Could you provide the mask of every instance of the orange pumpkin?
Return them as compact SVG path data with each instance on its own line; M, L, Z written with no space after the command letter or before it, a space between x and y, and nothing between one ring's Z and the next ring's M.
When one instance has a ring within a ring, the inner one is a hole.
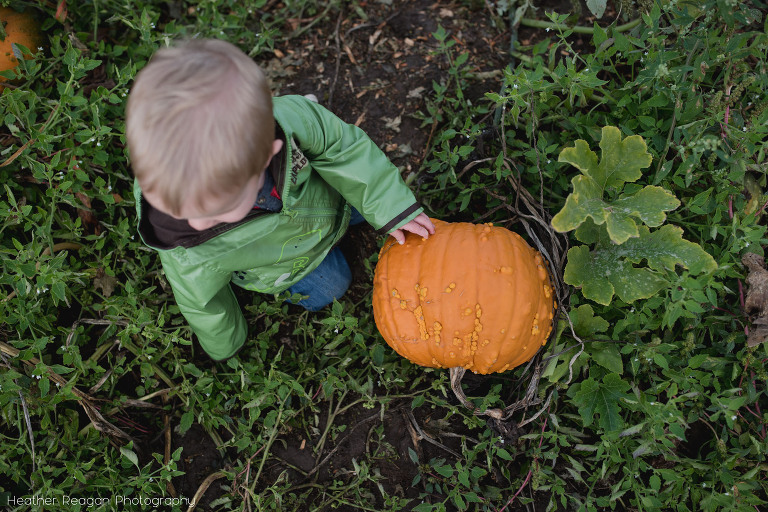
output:
M427 239L408 233L402 246L390 238L381 249L374 279L373 308L376 325L386 342L400 355L421 366L441 368L461 367L483 374L506 371L530 360L547 340L552 328L555 302L551 281L543 258L517 234L491 224L449 223L433 219L436 232Z
M9 7L0 7L0 19L6 32L6 36L4 40L0 42L0 71L12 69L18 65L18 61L14 53L12 46L13 43L20 44L28 48L34 53L37 49L41 42L41 36L38 24L32 15L28 13L20 13ZM0 82L7 80L0 76ZM4 87L0 84L0 91Z

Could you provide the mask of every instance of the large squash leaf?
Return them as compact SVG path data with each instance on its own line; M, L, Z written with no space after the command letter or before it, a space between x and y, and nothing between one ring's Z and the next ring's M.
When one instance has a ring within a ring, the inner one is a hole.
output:
M677 265L687 268L693 275L712 271L718 267L715 260L697 244L682 239L682 229L676 226L666 225L653 232L643 226L639 227L637 237L628 240L622 245L610 244L600 244L593 252L586 246L575 246L568 251L568 262L564 274L565 283L581 287L583 296L601 304L608 305L615 293L625 302L629 302L650 297L666 286L668 282L664 274L665 269L674 270ZM647 262L647 267L636 267L643 261Z
M607 125L602 131L600 160L585 140L577 140L574 145L561 151L559 161L568 162L581 172L572 179L573 191L566 199L565 206L552 218L552 226L559 232L575 231L576 239L585 244L570 249L564 275L565 282L581 288L583 296L607 306L615 295L627 302L648 298L670 285L669 272L681 265L694 275L713 271L717 266L715 260L698 245L683 239L682 229L674 226L663 226L668 212L679 207L681 203L670 191L658 186L624 186L641 178L643 169L649 167L652 160L642 137L635 135L624 138L618 128ZM657 231L649 230L661 226Z
M642 137L638 135L633 135L622 139L620 130L613 126L602 127L600 145L601 151L601 160L597 166L597 155L590 150L587 141L577 140L574 148L564 148L559 157L559 161L568 162L580 169L583 174L591 178L604 191L608 188L620 189L627 182L634 182L642 176L641 170L650 166L652 158ZM586 161L592 163L587 167L580 166Z
M628 182L634 182L642 176L641 169L650 166L651 156L642 137L635 135L622 139L618 128L610 126L602 128L601 157L599 164L596 153L590 150L587 141L577 140L574 147L563 149L558 161L571 163L583 173L572 179L573 191L568 197L564 206L552 219L552 225L557 231L564 232L576 229L589 218L597 225L605 224L610 238L616 243L621 244L630 238L639 236L636 218L652 228L661 225L666 219L666 212L678 207L680 203L671 192L656 186L647 186L632 194L605 198L606 194L614 195Z

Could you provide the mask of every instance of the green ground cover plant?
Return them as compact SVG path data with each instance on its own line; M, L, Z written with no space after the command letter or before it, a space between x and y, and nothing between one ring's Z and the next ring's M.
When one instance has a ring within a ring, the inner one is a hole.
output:
M203 358L180 314L154 253L140 243L134 224L131 175L124 144L124 105L134 76L157 48L178 37L225 37L265 65L320 29L329 40L340 56L352 39L406 8L405 2L274 1L107 2L2 2L34 13L46 35L43 51L2 75L12 80L0 95L0 473L0 498L27 497L9 510L43 510L40 500L57 499L57 510L188 510L192 500L200 510L413 510L418 511L603 510L750 511L768 508L768 343L746 343L760 316L748 310L746 252L765 258L768 150L768 4L714 0L587 2L584 12L553 2L421 2L442 16L420 44L442 71L422 85L423 109L406 115L426 137L418 164L403 172L431 215L445 220L500 223L534 240L543 235L552 237L550 262L562 275L561 312L553 337L531 364L499 376L465 380L465 390L479 410L522 401L529 404L500 425L475 415L453 398L447 372L415 367L391 351L376 332L371 310L370 281L377 257L375 249L358 259L361 289L318 314L301 312L276 297L248 294L241 299L252 329L248 344L238 357L217 365ZM487 72L448 19L484 18L510 47L501 51L505 64ZM196 468L183 437L200 434L219 461ZM289 67L278 65L272 76L291 77ZM614 264L615 280L595 271ZM522 203L531 204L542 223L536 224ZM352 19L346 34L338 25ZM195 472L193 486L181 486Z

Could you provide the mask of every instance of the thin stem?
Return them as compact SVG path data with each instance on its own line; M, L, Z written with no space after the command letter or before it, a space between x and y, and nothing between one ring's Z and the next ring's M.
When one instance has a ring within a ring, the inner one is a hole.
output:
M657 177L666 160L666 156L670 147L675 128L676 128L677 116L682 107L680 103L682 91L678 91L676 95L674 109L672 114L672 118L664 149L659 158L656 171L656 175ZM693 49L688 55L685 65L686 70L689 66L690 63L698 49L700 41L698 39ZM685 82L689 71L687 70L683 73L682 82Z
M586 34L594 34L595 30L594 27L576 26L571 27L567 25L559 24L553 22L527 18L522 18L519 24L534 28L541 28L553 30L564 31L570 30L575 33ZM613 28L614 32L626 32L637 26L642 22L642 18L637 18L627 23Z
M253 489L258 481L270 452L271 447L275 440L276 439L284 410L285 400L280 405L275 423L269 438L265 447L264 454L259 465L259 467L253 481L252 488Z

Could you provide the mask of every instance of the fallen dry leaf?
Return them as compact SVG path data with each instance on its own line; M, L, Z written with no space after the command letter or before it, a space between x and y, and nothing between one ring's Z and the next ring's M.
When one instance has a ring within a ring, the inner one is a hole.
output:
M344 50L350 60L351 63L355 65L357 64L357 62L351 50L348 45L344 45Z
M747 253L742 258L742 262L749 270L746 280L748 286L745 302L745 310L752 324L747 339L747 346L752 347L764 342L768 337L768 270L766 270L764 258L754 253Z
M382 120L385 121L385 128L389 129L396 132L400 132L400 126L402 121L401 116L398 115L397 117L393 118L386 117L382 117Z
M73 195L75 195L87 209L79 208L77 210L78 215L80 218L83 225L92 230L93 233L97 235L101 234L102 230L97 217L93 213L90 199L85 193L77 192Z
M406 143L404 144L400 144L396 149L393 155L396 158L400 158L414 154L413 150L410 143Z
M382 30L378 29L370 36L369 37L369 43L372 47L376 42L382 33Z
M97 273L97 276L93 278L93 283L94 289L101 290L102 294L107 298L111 296L115 288L118 283L118 279L116 277L108 275L100 268Z
M408 98L421 98L426 88L422 86L419 86L409 91L407 95Z

